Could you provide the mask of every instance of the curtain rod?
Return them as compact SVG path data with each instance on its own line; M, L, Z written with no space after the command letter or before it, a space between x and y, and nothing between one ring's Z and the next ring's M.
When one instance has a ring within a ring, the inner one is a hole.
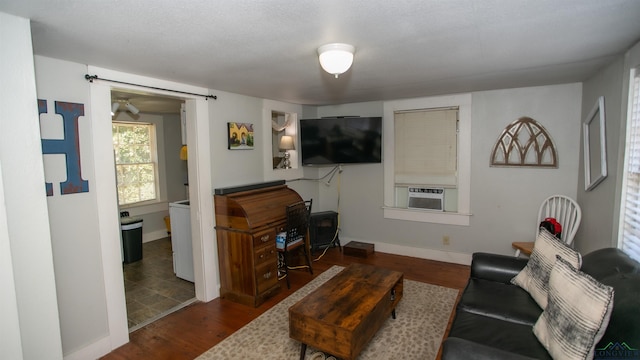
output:
M135 86L147 88L156 90L160 90L190 95L205 97L208 101L209 98L216 100L218 96L212 95L206 95L188 92L181 91L162 88L150 86L131 83L115 80L100 78L96 75L92 75L86 74L85 79L91 83L95 80L101 80L116 83Z
M450 107L438 107L432 108L418 109L398 110L394 111L395 114L409 113L422 112L438 111L455 110L459 110L459 106L452 106Z

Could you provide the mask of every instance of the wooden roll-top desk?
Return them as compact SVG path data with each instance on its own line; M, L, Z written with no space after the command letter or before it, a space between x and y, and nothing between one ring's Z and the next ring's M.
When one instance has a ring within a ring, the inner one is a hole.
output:
M244 304L256 307L280 290L277 273L276 233L284 231L286 223L286 206L303 200L299 194L286 186L284 181L269 182L215 190L214 198L218 255L221 287L220 289L221 297Z

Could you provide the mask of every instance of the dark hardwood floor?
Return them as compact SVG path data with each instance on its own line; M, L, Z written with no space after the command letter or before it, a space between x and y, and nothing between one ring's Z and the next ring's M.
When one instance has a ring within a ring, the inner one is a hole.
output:
M217 298L207 303L198 302L154 322L130 334L130 342L115 350L101 359L111 360L136 359L169 359L174 360L195 358L233 333L307 283L319 274L334 265L345 266L354 262L370 264L403 272L406 279L424 282L452 288L461 289L466 285L470 271L468 266L445 263L409 257L381 253L377 252L365 259L343 255L338 248L330 248L322 258L313 263L314 276L306 270L293 270L289 272L292 289L287 289L285 282L281 279L282 287L281 292L256 309ZM314 258L321 254L317 253Z

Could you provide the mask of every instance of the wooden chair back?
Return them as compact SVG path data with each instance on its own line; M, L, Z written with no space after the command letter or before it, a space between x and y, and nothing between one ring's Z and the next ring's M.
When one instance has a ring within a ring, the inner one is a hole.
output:
M308 200L295 203L287 206L286 211L287 222L286 229L286 233L285 248L289 249L293 247L296 247L308 240L308 230L310 221L310 217L312 205L312 200Z

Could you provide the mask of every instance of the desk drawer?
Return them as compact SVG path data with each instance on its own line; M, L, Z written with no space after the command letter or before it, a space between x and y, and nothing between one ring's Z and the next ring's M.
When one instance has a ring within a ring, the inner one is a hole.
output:
M274 259L274 261L266 262L260 265L256 266L256 275L257 289L257 293L260 294L265 291L276 285L278 281L277 270L277 263Z
M277 251L275 247L271 244L264 247L257 248L255 254L255 265L258 266L266 262L270 261L272 262L277 260Z
M275 248L276 229L269 229L271 230L267 230L256 233L253 236L254 247L258 248L263 246L269 243L273 243Z

